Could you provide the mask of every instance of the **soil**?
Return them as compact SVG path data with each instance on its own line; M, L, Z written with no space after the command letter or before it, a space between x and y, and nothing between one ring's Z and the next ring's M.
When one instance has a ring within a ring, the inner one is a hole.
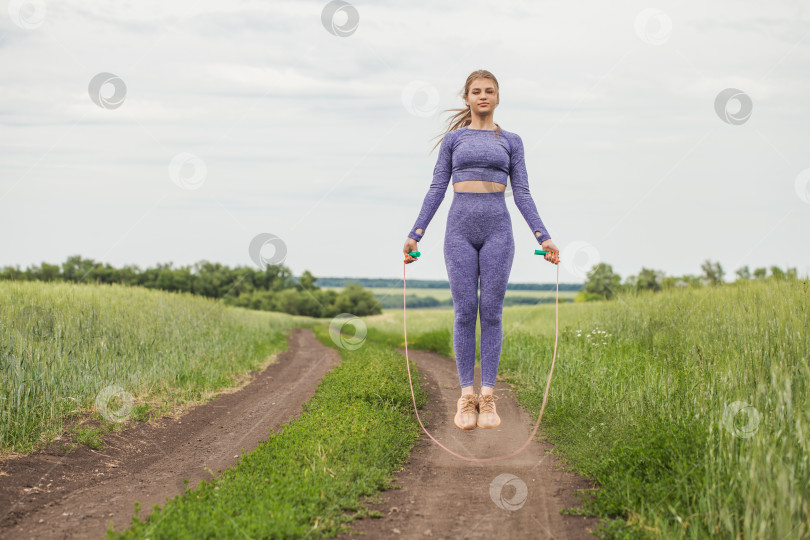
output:
M187 478L190 486L236 464L242 452L250 452L271 433L299 415L324 375L341 362L337 351L321 344L310 329L292 329L287 350L264 369L252 372L248 383L172 417L166 416L103 436L104 448L98 451L82 445L66 455L61 448L64 441L57 441L31 454L0 460L0 539L104 538L110 521L118 531L130 526L136 500L140 502L139 518L144 519L153 507L181 493ZM381 518L365 517L349 524L355 532L339 538L491 538L494 534L502 538L575 539L590 538L599 518L559 514L560 509L581 505L573 495L577 490L595 487L588 480L561 470L548 442L532 441L523 452L506 460L484 463L466 462L449 454L422 433L406 465L394 474L396 486L363 503L385 515ZM517 403L507 382L496 383L497 411L503 422L495 429L460 430L453 422L460 390L454 360L427 351L409 351L409 359L421 369L423 386L431 396L420 416L433 437L458 453L480 458L506 454L520 447L528 438L535 424ZM480 367L476 367L476 380L480 380Z

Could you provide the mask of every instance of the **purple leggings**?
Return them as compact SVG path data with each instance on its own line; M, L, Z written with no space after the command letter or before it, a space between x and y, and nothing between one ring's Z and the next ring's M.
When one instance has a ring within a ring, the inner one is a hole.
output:
M461 387L472 386L474 382L475 349L476 341L476 321L479 309L478 292L480 275L481 363L481 385L494 388L501 352L503 335L502 324L503 303L515 251L511 220L505 201L505 191L483 192L454 192L448 216L444 244L444 253L454 309L453 343Z

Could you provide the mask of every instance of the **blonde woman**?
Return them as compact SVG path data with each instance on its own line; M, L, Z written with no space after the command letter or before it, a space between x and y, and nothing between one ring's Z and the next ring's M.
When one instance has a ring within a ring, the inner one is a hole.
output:
M511 221L505 201L507 175L511 180L513 199L542 248L549 251L544 259L556 264L559 251L545 228L530 194L522 140L516 133L506 131L493 121L494 111L500 102L498 80L487 70L476 70L468 76L462 93L466 106L451 118L442 140L430 187L403 249L406 263L417 261L407 253L418 250L417 245L444 197L452 175L454 195L449 211L444 242L444 255L454 307L453 343L462 394L458 401L454 422L460 429L495 428L502 422L496 412L494 388L502 346L502 315L504 299L515 251ZM481 324L481 394L474 394L474 376L476 321L480 309ZM480 307L478 296L480 278Z

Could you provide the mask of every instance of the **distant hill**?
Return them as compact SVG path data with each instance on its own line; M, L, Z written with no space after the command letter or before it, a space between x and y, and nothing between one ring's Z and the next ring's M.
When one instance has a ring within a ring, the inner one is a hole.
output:
M351 282L370 288L382 288L401 287L403 280L395 278L362 278L340 277L318 277L316 285L320 287L342 287ZM432 288L439 289L449 289L449 284L447 280L432 280L408 279L408 287L426 289ZM542 291L555 290L556 283L509 283L506 290L538 290ZM581 283L560 283L559 291L579 291L585 285Z

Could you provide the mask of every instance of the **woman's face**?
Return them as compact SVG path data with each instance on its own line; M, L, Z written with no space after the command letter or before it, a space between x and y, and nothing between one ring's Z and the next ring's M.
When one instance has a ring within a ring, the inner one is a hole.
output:
M484 114L492 112L497 106L499 101L497 91L494 82L490 79L479 78L474 80L471 84L466 98L466 102L470 107L471 111L480 114Z

